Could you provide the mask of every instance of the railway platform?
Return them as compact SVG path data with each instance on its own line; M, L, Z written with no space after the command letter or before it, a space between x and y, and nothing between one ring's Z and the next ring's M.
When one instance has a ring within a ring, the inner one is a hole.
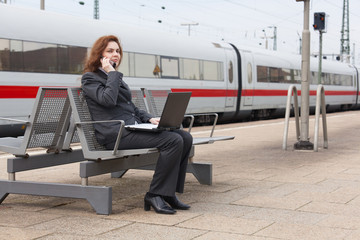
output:
M192 175L188 173L184 194L178 195L181 200L191 205L191 209L187 211L179 211L174 215L160 215L153 211L147 212L143 210L143 197L148 188L153 172L142 170L131 170L120 179L111 178L108 174L90 178L91 184L113 186L113 210L111 216L97 215L86 200L63 198L20 195L9 195L0 206L0 239L91 239L139 239L190 240L247 239L251 240L276 239L360 239L360 111L327 114L329 149L322 149L322 127L319 136L319 151L294 151L292 146L295 142L295 122L291 120L289 129L288 150L282 150L284 119L218 125L214 135L235 135L234 140L195 147L195 161L213 163L213 185L200 185ZM78 163L62 166L18 173L17 180L24 178L28 180L70 183L79 183ZM9 155L2 153L0 157L0 179L7 179L6 166L6 159ZM197 127L192 130L194 136L208 135L211 127ZM310 115L310 142L314 141L314 117Z

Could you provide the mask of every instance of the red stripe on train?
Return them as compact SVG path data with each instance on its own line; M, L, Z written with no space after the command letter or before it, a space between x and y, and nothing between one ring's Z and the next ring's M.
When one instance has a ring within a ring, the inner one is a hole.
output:
M272 90L274 89L267 90L263 90L259 89L251 90L246 89L242 90L242 96L287 96L288 92L288 90ZM337 95L355 95L358 93L355 91L325 91L325 95L329 96L332 95L332 96ZM316 91L312 90L310 90L309 95L312 96L316 96ZM301 95L301 91L299 89L297 92L299 96Z
M192 97L236 97L237 95L238 90L229 90L223 89L219 90L209 89L172 89L172 92L192 92ZM261 89L257 89L251 90L247 89L243 89L242 91L242 95L243 97L250 96L259 96L263 97L270 96L287 96L288 92L288 90L284 90L268 89L269 90ZM358 93L355 91L325 91L325 95L355 95ZM312 96L316 96L316 91L312 90L310 92L311 97ZM302 91L298 91L298 95L300 96Z
M216 89L171 89L173 93L174 92L192 92L191 98L192 97L227 97L225 96L232 97L236 97L238 91L236 90L217 89Z
M0 86L0 98L36 98L37 93L39 88L39 86Z
M0 86L0 99L11 98L35 98L39 88L39 86ZM171 92L192 92L192 97L236 97L238 92L237 90L215 89L182 89L174 88ZM260 89L251 90L249 89L242 89L242 96L260 96L264 97L269 96L287 96L288 90ZM355 91L325 91L325 95L329 96L344 95L355 95L358 93ZM312 90L310 93L311 96L315 96L317 92ZM301 95L301 91L298 91L298 95Z

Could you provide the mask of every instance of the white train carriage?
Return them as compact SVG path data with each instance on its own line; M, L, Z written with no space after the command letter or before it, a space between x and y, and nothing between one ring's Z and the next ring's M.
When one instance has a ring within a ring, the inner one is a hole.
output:
M243 53L248 56L248 62L242 65L243 71L247 71L247 75L243 74L242 102L241 110L251 109L253 117L270 117L275 115L282 114L286 105L286 101L289 85L294 84L297 88L299 97L299 104L301 99L301 55L296 55L284 54L272 51L266 51L252 50L251 53ZM357 71L355 67L348 64L332 61L322 60L322 74L320 82L325 88L326 102L329 110L344 109L348 109L357 103L358 87L358 83ZM309 79L310 85L309 102L311 110L315 107L316 101L316 93L318 82L318 58L311 58L310 65L310 75Z
M125 53L119 71L123 72L125 81L133 88L146 87L159 95L164 94L164 90L181 91L192 91L192 97L188 109L188 113L201 113L216 112L220 114L221 120L235 120L247 118L271 117L283 112L286 102L287 90L290 84L297 84L300 91L301 56L284 54L256 49L245 49L239 45L222 42L199 41L188 37L182 37L126 26L119 23L82 18L0 4L0 20L2 24L0 35L0 116L4 117L26 119L30 113L39 86L79 86L83 67L83 60L94 41L100 36L112 34L120 38ZM329 107L335 106L345 108L355 106L358 100L358 83L357 68L337 62L323 61L323 76L322 81L326 90L326 101ZM3 120L0 124L0 136L21 134L20 126ZM312 79L310 103L313 107L317 82L317 59L312 59L311 63Z
M87 19L16 7L0 5L0 19L4 23L0 35L0 89L2 93L0 99L0 115L3 117L27 119L37 91L38 86L79 86L83 61L88 50L99 36L111 34L119 36L124 50L124 56L119 71L123 72L125 80L133 88L145 87L154 90L190 91L194 93L187 112L193 113L206 112L223 112L225 108L231 111L235 110L236 93L227 89L237 89L237 82L228 83L224 80L229 78L226 64L229 57L234 57L233 50L230 46L223 48L217 43L195 41L187 37L170 36L151 31L125 26L117 23ZM4 126L10 122L2 122Z

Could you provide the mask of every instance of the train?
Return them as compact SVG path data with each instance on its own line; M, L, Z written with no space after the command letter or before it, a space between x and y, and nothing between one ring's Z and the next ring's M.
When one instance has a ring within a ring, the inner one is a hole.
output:
M56 87L80 86L84 59L95 40L104 35L116 35L120 39L124 54L119 70L124 74L124 79L132 89L145 88L161 93L170 90L174 92L191 91L192 95L187 111L188 114L203 113L218 113L220 122L237 121L284 116L288 89L292 84L301 90L301 56L256 48L250 48L234 42L214 41L176 35L122 24L118 22L91 19L26 8L0 4L0 20L1 24L0 39L0 117L26 120L30 115L39 86ZM321 77L318 81L318 58L310 58L310 110L315 107L316 90L319 83L324 85L327 109L329 111L359 108L359 75L357 66L329 60L323 60ZM8 120L0 120L0 137L9 136L20 136L24 131L25 126Z

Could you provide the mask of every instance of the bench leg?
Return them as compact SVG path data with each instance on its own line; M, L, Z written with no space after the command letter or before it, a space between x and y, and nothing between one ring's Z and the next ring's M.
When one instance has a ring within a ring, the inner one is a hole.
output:
M188 173L192 173L198 181L201 184L208 185L212 185L212 164L210 163L201 163L189 162L187 170Z
M124 170L120 171L111 173L111 178L120 178L129 170Z
M9 194L25 194L29 195L50 196L61 197L76 198L85 199L89 202L96 212L98 214L110 215L112 208L112 191L111 187L85 186L70 184L44 183L34 182L12 181L6 181L2 180L0 183L0 188L2 191L0 196L2 196L0 204Z
M0 194L1 199L0 197L0 204L4 201L9 194L10 193L2 192Z

